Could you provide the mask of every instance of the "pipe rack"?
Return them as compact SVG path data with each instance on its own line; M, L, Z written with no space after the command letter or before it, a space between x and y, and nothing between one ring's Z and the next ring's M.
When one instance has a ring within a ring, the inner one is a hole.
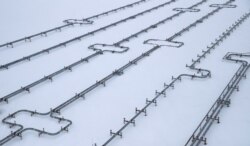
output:
M14 47L14 44L22 42L30 42L32 38L39 37L47 36L48 34L48 33L61 31L63 29L67 27L72 26L76 24L81 24L79 25L86 24L91 24L94 22L91 20L95 19L99 18L99 17L107 15L111 13L120 11L125 9L130 8L136 5L138 5L147 1L149 0L141 0L130 4L119 7L105 12L91 16L90 17L81 19L82 20L72 19L65 20L62 22L64 22L67 24L60 26L47 30L43 31L39 33L34 34L23 38L19 39L3 44L0 45L0 49L2 47Z
M220 35L218 39L216 39L214 43L213 41L210 46L206 47L209 48L205 51L201 51L205 53L210 53L211 51L211 50L215 49L216 46L220 45L220 43L224 41L227 37L231 35L232 32L248 18L249 18L250 14L250 12L249 12L245 14L239 19L231 26L224 32ZM201 134L200 131L204 131L199 129L204 126L205 121L208 119L204 118L195 130L192 135L188 140L185 145L186 146L190 145L194 145L198 140L200 144L200 142L203 141L205 145L207 143L207 139L203 137L205 136L200 136ZM199 57L200 58L195 61L192 62L197 63L199 63L204 56L205 55L196 55L199 56ZM222 103L227 105L231 103L230 102L225 100L220 100L222 101L219 103L223 104ZM213 106L206 115L207 115L212 112L211 111L215 105L213 105ZM219 122L219 118L218 119L217 117L213 119L216 120ZM200 133L200 134L195 135L197 134L195 133ZM193 65L194 64L190 65L193 66ZM209 123L211 121L207 122ZM205 124L205 125L209 125L207 124ZM223 92L225 92L224 90Z
M248 62L246 61L241 60L237 59L231 59L232 56L245 57L250 57L250 55L238 53L231 53L226 55L223 59L235 62L236 63L241 63L240 67L238 69L231 79L222 92L209 110L198 126L195 131L189 139L185 146L189 145L191 146L195 145L198 146L202 141L206 146L207 142L207 138L205 138L205 136L208 131L211 127L215 120L218 123L220 123L219 113L220 113L224 106L230 107L229 106L231 103L230 97L235 90L239 91L239 89L238 85L242 78L246 76L246 72L249 68L250 66Z
M246 67L245 65L241 65L241 66L229 83L222 93L207 113L193 133L191 137L188 140L185 145L186 146L190 145L191 146L196 145L196 146L200 144L202 142L207 145L207 139L204 137L207 131L215 120L219 123L219 118L218 116L219 112L213 109L221 109L220 105L221 106L223 107L225 105L229 106L230 102L229 98L232 92L232 89L239 89L234 87L237 87L235 86L230 86L229 84L235 84L237 80L242 78L243 74L241 77L237 77L239 72L242 73L242 70L246 70L249 66L249 64L247 68ZM248 12L239 19L231 26L224 32L220 35L218 39L216 39L214 43L210 43L212 44L206 48L209 48L205 51L201 51L205 53L210 53L212 49L213 49L229 36L231 35L231 33L250 16L250 12ZM193 62L197 63L205 56L201 55L198 55L199 57L200 58ZM228 57L224 57L224 59L229 59ZM193 64L190 66L194 66ZM237 79L234 78L236 77Z
M56 45L40 51L34 53L24 57L10 62L3 65L0 65L0 70L3 69L8 69L9 67L21 62L26 61L30 61L31 58L36 57L45 53L48 53L53 50L57 49L61 47L66 47L67 45L72 43L76 41L80 41L84 38L87 37L92 36L97 33L103 31L104 31L109 28L117 26L117 25L134 19L147 13L149 13L170 4L175 2L178 0L171 0L169 1L164 3L146 10L145 10L141 12L123 19L110 24L102 27L90 32L84 34L76 37L64 42L60 43Z
M10 93L1 98L0 99L0 103L3 102L3 101L8 103L8 100L13 97L19 94L27 91L30 92L30 88L49 80L52 81L53 78L58 75L68 70L72 71L72 68L78 65L83 63L88 62L89 59L93 59L92 58L102 54L105 52L119 53L123 53L127 51L130 48L121 46L121 44L127 42L132 39L137 37L141 34L147 32L151 29L154 29L158 27L156 26L163 24L167 21L172 20L176 17L180 16L180 15L186 13L184 12L180 12L178 13L177 13L160 21L155 24L151 25L140 31L132 35L128 36L128 37L117 42L112 45L102 44L95 44L88 47L88 48L93 50L97 52L95 53L90 55L75 62L70 65L63 68L49 75L47 75L40 79L32 83ZM96 45L105 47L106 46L113 46L125 51L115 51L113 50L109 51L107 50L103 51L99 49L96 48ZM202 1L197 3L190 7L191 8L197 7L198 6L208 1L206 0L202 0Z
M219 118L218 117L214 117L209 120L209 116L210 117L212 116L208 115L214 111L212 111L214 108L215 110L217 105L215 103L210 109L206 115L195 130L192 135L188 140L185 145L186 146L190 145L191 146L196 145L194 144L199 145L201 141L202 142L205 144L207 144L207 140L204 136L206 132L205 133L204 130L209 123L212 121L217 120L217 122L219 122ZM216 49L214 48L221 43L225 39L229 36L230 36L233 31L248 18L249 18L250 14L250 12L249 12L245 14L239 19L231 26L224 32L220 35L218 39L216 39L214 43L210 43L212 44L206 48L209 48L205 51L201 51L205 53L210 53L212 49ZM225 92L229 93L232 88L231 89L231 86L229 90L223 90L222 94L219 97L216 101L217 102L220 104L224 104L228 106L229 106L230 102L229 100L221 100L224 92ZM193 62L196 63L197 63L205 56L201 55L198 55L199 57L200 58ZM230 83L236 81L231 80ZM206 131L210 128L207 127L207 128L205 131ZM202 132L204 135L201 136ZM193 64L190 66L194 66ZM237 72L241 70L240 68L239 70ZM214 115L214 112L213 114L210 115ZM210 127L212 125L208 126ZM241 68L243 67L239 67ZM244 66L243 68L245 68ZM209 122L206 122L207 121Z
M170 88L174 88L174 86L177 81L181 81L184 77L188 77L192 79L197 78L204 78L211 77L211 72L208 70L194 67L198 64L199 62L209 54L211 53L212 49L214 49L229 36L230 36L233 31L249 17L250 13L250 12L245 14L231 26L230 25L229 30L227 30L220 35L218 40L217 38L214 43L210 43L213 45L212 46L208 46L206 51L202 51L203 55L197 55L198 58L195 60L192 59L192 64L190 65L186 65L186 67L197 72L197 74L182 74L177 77L175 77L171 76L173 81L169 84L164 83L164 89L160 91L155 90L155 97L151 100L146 99L146 105L140 110L139 111L136 107L136 113L133 117L128 120L127 121L125 117L126 122L124 122L124 124L120 129L115 132L114 133L111 129L110 132L111 137L101 145L103 146L107 146L112 140L118 136L122 137L122 131L130 125L132 124L135 125L135 121L137 117L144 113L146 117L147 114L146 111L149 106L153 104L156 106L158 98L164 96L162 97L166 97L166 91ZM225 104L223 103L229 104L227 103L231 101L225 100L218 100L216 101ZM246 66L245 61L243 66L242 64L241 69L244 65L245 72L248 67L249 69L249 64L247 65ZM234 89L236 87L231 84L230 84L226 87ZM243 54L242 54L238 54L238 56L248 56ZM243 63L241 62L243 61L236 60L234 61L239 62ZM216 120L217 118L213 117L215 118L211 118L212 120ZM240 75L236 73L235 77ZM201 129L197 126L197 130ZM198 139L201 140L205 140L202 138ZM243 75L243 73L241 77L245 76ZM193 136L189 139L191 140ZM203 119L206 120L206 117ZM187 146L187 145L188 144L184 145Z

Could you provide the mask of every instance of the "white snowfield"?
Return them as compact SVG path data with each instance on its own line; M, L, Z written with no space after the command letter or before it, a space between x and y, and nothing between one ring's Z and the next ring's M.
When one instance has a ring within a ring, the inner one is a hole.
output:
M127 0L52 0L1 0L0 5L0 110L0 145L9 146L155 146L193 146L206 144L210 146L250 146L250 123L250 71L248 70L250 61L250 0L244 0L147 0L143 1ZM218 115L207 114L214 103L221 108ZM71 19L66 27L46 33L43 31L66 24L62 20ZM118 11L92 18L90 17L123 6ZM211 127L202 129L203 124L198 126L205 116L204 122L210 122ZM57 45L59 46L35 56L28 56ZM49 75L59 70L62 71L54 76ZM33 38L29 35L44 32ZM42 81L32 86L26 86L37 81ZM11 41L25 38L17 43ZM68 44L64 42L77 38ZM80 63L74 66L68 66L76 62ZM139 2L131 7L126 5ZM228 100L219 98L221 94ZM20 110L27 110L18 113L12 114ZM73 24L73 22L86 24ZM14 61L22 59L19 63ZM196 127L200 128L195 132Z

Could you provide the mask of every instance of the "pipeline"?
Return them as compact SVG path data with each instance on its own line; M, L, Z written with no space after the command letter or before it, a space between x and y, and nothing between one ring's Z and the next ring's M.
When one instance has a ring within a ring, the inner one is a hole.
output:
M81 41L82 39L87 37L92 36L97 33L103 31L107 30L109 28L117 26L117 25L134 19L147 13L149 13L172 3L176 2L176 0L171 0L169 1L164 3L146 10L136 14L123 19L110 24L97 29L79 36L76 37L48 48L23 57L5 64L4 65L0 65L0 70L3 69L8 69L9 67L21 62L25 61L29 61L32 59L30 58L38 57L38 56L46 53L50 53L50 51L57 49L58 49L61 47L66 47L67 45L77 41Z
M191 70L198 72L196 73L198 74L180 74L179 76L175 77L172 76L172 82L169 84L164 83L164 87L165 88L160 91L155 90L155 96L152 100L146 99L146 104L143 108L139 109L137 107L135 110L135 115L131 118L127 120L125 117L123 120L124 124L121 128L114 132L111 129L110 132L111 137L106 141L102 145L102 146L106 146L110 143L118 136L122 138L123 136L122 131L128 127L130 125L136 126L135 125L135 120L142 114L144 114L144 116L147 116L147 109L150 105L154 104L156 107L158 98L163 97L161 96L166 97L166 90L170 89L170 88L174 89L175 85L176 82L181 81L182 81L183 77L187 77L193 79L197 78L199 79L211 77L211 72L208 70L200 68L195 68L196 64L200 63L202 59L206 57L206 55L210 54L213 49L214 49L222 43L226 38L230 36L232 32L250 16L250 12L245 14L224 32L219 37L219 39L215 39L215 42L210 46L208 46L206 51L202 51L203 55L197 55L198 58L196 60L192 59L192 63L191 65L187 65L185 66ZM192 136L189 141L192 142L194 137L195 138L200 141L204 140L204 141L206 145L206 140L202 138L197 138L197 136ZM244 62L244 66L243 64L240 69L246 71L246 68L249 68L249 65ZM220 102L220 104L224 103L228 104L228 100L219 99L216 101ZM226 88L238 89L235 85L229 84ZM241 76L241 77L245 76L245 75L241 73L241 74L236 73L235 76ZM206 116L203 121L206 121L207 117L211 117L211 116ZM240 56L245 56L247 55L241 54L237 55ZM217 118L213 117L209 119L214 120ZM200 125L198 128L197 126L197 130L201 129ZM237 62L241 62L242 64L242 61L234 60ZM231 57L227 57L228 60Z
M54 77L58 75L67 71L71 71L73 70L71 69L80 64L88 62L91 59L100 55L104 54L105 52L118 53L123 53L127 51L128 51L129 48L127 47L121 46L121 44L129 41L134 38L137 38L140 34L148 32L149 30L157 28L159 25L163 24L168 21L172 20L180 15L186 13L184 12L179 12L175 14L152 25L151 25L148 27L121 40L117 42L112 45L102 44L95 44L88 47L90 49L91 49L96 52L71 64L51 74L47 75L46 75L42 78L18 89L11 93L1 98L0 99L0 103L4 101L4 102L8 103L8 100L13 97L21 93L26 92L30 92L30 89L40 84L49 80L52 81ZM103 47L109 46L113 46L122 50L123 51L111 51L98 49L97 50L96 45L100 45ZM200 5L208 1L206 0L202 0L202 1L197 3L190 7L188 8L191 9Z
M66 107L77 100L81 98L85 99L86 94L100 86L106 86L106 82L112 78L116 76L120 76L125 73L123 71L127 69L133 65L135 65L141 60L160 48L160 46L156 46L151 49L143 53L142 54L118 69L117 69L107 76L100 80L86 89L79 93L76 93L76 95L49 111L50 112L44 113L40 113L35 111L25 110L20 110L12 114L11 114L2 120L3 123L8 125L12 127L14 126L19 128L19 129L9 135L0 141L0 145L2 145L6 143L16 137L22 135L23 132L28 131L35 131L40 133L45 134L51 135L58 134L64 131L68 131L68 127L72 124L72 121L64 118L55 116L55 114L60 114L62 109ZM55 133L45 132L45 130L41 130L33 128L29 128L27 129L25 128L21 125L16 123L8 122L8 120L14 118L17 114L24 113L22 112L29 113L33 116L33 115L37 115L44 116L50 115L51 118L56 119L61 122L61 121L64 122L68 123L57 132ZM173 87L175 81L180 80L181 80L181 77L185 76L193 78L205 78L211 76L211 75L210 71L201 69L197 69L191 66L190 65L190 69L197 70L198 73L202 72L202 76L196 75L183 74L176 78L173 78L173 82L170 84L165 86L167 90L169 87ZM143 110L137 110L137 113L142 113L146 110L141 109ZM234 1L231 0L227 2L224 4L228 4ZM147 102L151 104L154 103L153 99L152 101ZM112 139L107 141L106 145L113 139L111 136ZM215 10L219 11L223 8L218 8ZM209 13L205 16L210 16L213 14ZM120 134L118 133L119 134L115 134L112 136L116 136ZM205 21L206 17L202 17ZM200 24L202 23L195 22L195 23ZM183 34L184 32L186 32L181 30ZM128 122L126 123L130 123L132 122ZM148 107L147 105L146 108Z
M32 39L38 37L46 37L49 33L54 32L59 32L63 29L67 27L73 26L77 24L81 25L86 24L93 24L93 19L95 19L99 18L103 16L106 16L112 13L127 9L127 8L131 8L137 5L139 5L148 1L149 0L141 0L136 2L122 6L108 11L85 18L79 20L75 19L70 19L62 21L67 24L59 26L50 29L48 30L43 31L39 33L38 33L19 39L3 44L0 45L0 48L5 47L9 47L13 48L15 44L22 42L31 42Z
M235 62L236 63L241 63L240 67L238 69L231 79L222 92L214 103L193 133L185 145L186 146L198 146L202 141L206 146L207 142L207 138L205 138L205 136L208 131L211 127L215 120L219 125L220 121L219 114L223 108L225 106L229 107L231 103L230 97L235 90L239 91L239 87L238 85L242 78L247 76L246 75L246 71L250 68L249 62L238 59L234 59L230 58L233 56L242 57L250 57L250 55L249 54L235 53L228 53L223 59Z

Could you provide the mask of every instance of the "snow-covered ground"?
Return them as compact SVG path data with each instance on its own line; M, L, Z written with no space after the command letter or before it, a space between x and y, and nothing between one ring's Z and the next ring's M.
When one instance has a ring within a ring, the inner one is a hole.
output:
M184 73L194 73L185 67L186 64L191 64L191 60L196 58L212 42L245 13L250 12L250 0L237 0L231 4L237 4L237 8L224 8L174 40L185 43L181 48L167 47L162 47L153 53L125 71L123 75L115 77L106 83L106 87L99 87L86 95L86 100L79 99L61 111L61 115L74 123L69 127L69 132L64 132L54 136L43 135L39 138L36 132L24 132L22 141L17 137L4 145L8 146L28 146L32 145L39 146L51 145L64 146L90 146L94 144L101 145L110 138L110 130L116 131L123 126L123 118L131 118L135 113L135 109L145 106L146 98L151 99L155 97L155 90L163 90L163 84L172 82L171 77ZM248 18L223 42L204 59L197 67L211 70L212 78L190 80L184 79L176 84L174 90L167 90L165 98L159 98L157 107L150 106L147 111L148 116L139 116L136 120L136 127L130 126L123 131L123 138L116 137L109 145L124 146L162 146L166 145L177 146L184 146L195 129L240 66L238 64L223 60L227 52L250 53L250 18ZM154 46L143 44L146 39L165 39L173 35L215 9L208 6L215 3L225 3L227 0L208 0L207 2L196 7L200 12L187 12L153 29L122 45L130 48L128 52L120 54L105 53L92 59L88 63L84 63L54 78L53 82L45 82L31 89L31 93L22 93L10 99L8 104L0 102L0 116L1 120L10 114L21 109L35 110L39 112L46 112L87 88L115 70ZM0 70L0 98L57 70L93 53L95 53L87 47L96 43L112 44L176 13L173 8L186 8L202 0L178 0L175 2L106 30L51 52L12 66L7 70ZM48 29L62 24L62 20L70 18L81 18L90 16L134 2L134 0L119 1L105 0L55 0L51 1L45 0L2 0L0 7L0 44ZM246 78L239 83L240 90L232 94L230 108L224 108L220 114L221 123L213 125L206 136L209 146L250 146L250 118L246 115L250 112L249 71ZM75 26L56 33L51 34L47 37L35 39L30 43L19 44L13 48L0 47L0 65L4 64L22 57L36 52L125 18L166 2L166 0L150 0L136 6L95 19L93 25ZM31 116L23 114L14 119L17 123L22 124L25 128L32 127L52 132L59 130L63 125L47 116ZM15 128L10 129L7 125L0 123L0 140L10 134Z

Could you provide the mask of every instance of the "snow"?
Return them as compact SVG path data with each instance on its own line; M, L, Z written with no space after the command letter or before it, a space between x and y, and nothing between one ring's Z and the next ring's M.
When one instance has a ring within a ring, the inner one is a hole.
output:
M62 116L73 121L73 125L69 127L69 133L64 132L55 136L42 135L40 138L35 132L24 132L22 141L17 137L4 145L8 146L21 146L34 145L38 146L53 145L67 146L72 145L101 145L110 137L109 130L117 131L123 124L123 118L131 118L135 113L135 107L140 108L146 104L146 98L151 99L155 96L155 90L163 90L163 83L171 83L171 77L184 73L194 73L185 67L212 42L223 32L245 13L250 10L250 0L236 0L233 4L237 4L236 8L226 8L221 10L202 23L191 29L175 40L184 43L183 47L177 48L164 46L125 71L123 75L115 77L106 83L106 87L99 87L86 95L86 100L80 99L61 111ZM123 138L116 137L110 144L118 146L139 145L150 146L154 145L161 146L166 145L177 146L184 145L209 109L218 97L240 65L222 59L227 52L236 52L243 53L250 52L249 40L250 36L250 19L248 18L222 43L196 67L208 69L212 72L212 78L202 79L184 79L176 84L174 90L168 90L166 98L159 98L157 107L151 106L147 109L148 117L140 116L136 121L136 127L130 126L123 131ZM90 86L115 70L154 46L142 43L150 38L164 40L213 10L209 5L216 3L223 3L227 0L209 0L202 5L198 6L199 12L188 12L149 31L121 45L131 48L124 54L114 54L107 52L90 60L74 68L72 72L68 71L54 78L53 82L45 82L31 89L31 93L22 93L10 99L9 104L0 103L0 116L1 120L9 114L21 109L35 110L41 112L46 112ZM96 43L112 44L159 21L176 13L172 8L186 8L200 1L198 0L179 0L174 3L106 30L63 48L56 49L49 54L42 55L25 62L15 65L6 70L0 70L0 98L38 79L93 53L88 47ZM134 2L133 0L120 1L82 0L56 0L52 1L42 0L25 0L21 1L13 0L2 0L0 7L1 26L0 31L0 44L51 28L62 24L63 20L70 18L81 18L86 17ZM230 108L224 108L220 115L221 124L214 124L206 136L210 146L219 146L223 145L232 146L238 145L243 146L248 146L250 142L248 137L250 129L250 120L247 114L250 110L249 101L249 76L240 82L240 91L232 94L232 103ZM59 33L54 33L45 38L40 38L29 43L19 44L13 48L0 48L0 64L4 64L19 58L83 34L166 2L165 0L151 0L134 7L94 20L94 25L85 25L68 28ZM53 131L59 130L63 123L59 124L48 116L39 116L31 117L24 114L13 119L18 123L22 124L26 127L31 127ZM0 123L0 140L9 134L12 130L7 125Z

